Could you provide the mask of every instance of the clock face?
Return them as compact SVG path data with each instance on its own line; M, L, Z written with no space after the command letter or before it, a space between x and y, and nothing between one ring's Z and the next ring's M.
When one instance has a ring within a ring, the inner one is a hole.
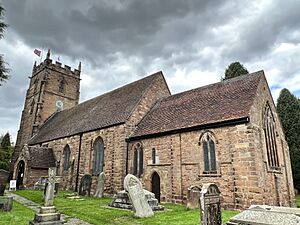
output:
M59 101L56 101L56 106L58 109L62 109L63 107L63 102L61 100L57 100Z

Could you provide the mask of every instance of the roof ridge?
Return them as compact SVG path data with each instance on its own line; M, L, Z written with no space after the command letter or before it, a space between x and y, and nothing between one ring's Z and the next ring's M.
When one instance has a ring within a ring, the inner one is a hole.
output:
M225 80L220 81L215 83L209 84L202 86L198 87L188 90L177 93L164 98L163 99L171 98L175 96L177 97L184 94L191 92L191 93L195 91L200 91L198 90L209 88L216 85L221 84L226 84L238 81L244 79L246 77L260 76L264 74L264 72L263 70L259 70L259 71L254 72L238 76L239 77L236 77Z

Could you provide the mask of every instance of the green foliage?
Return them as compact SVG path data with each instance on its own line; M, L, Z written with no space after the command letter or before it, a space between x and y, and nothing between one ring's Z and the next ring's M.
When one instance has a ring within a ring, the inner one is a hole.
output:
M9 69L6 66L7 63L4 62L2 54L0 54L0 85L1 87L1 83L8 79L9 78L8 71L9 73ZM3 34L5 29L7 26L8 25L3 22L4 9L0 4L0 39L3 38Z
M300 131L300 101L297 97L290 93L288 89L282 89L280 93L279 97L277 101L277 109L279 116L281 120L285 135L287 141L289 146L292 167L294 184L295 188L300 189Z
M249 73L247 69L239 62L234 62L232 63L226 68L225 73L225 78L222 79L225 80L240 76L246 74L248 74Z
M2 137L0 145L0 169L9 170L10 161L12 156L13 151L13 147L11 145L10 137L9 133L7 133Z
M83 200L69 199L64 197L64 192L60 191L55 199L54 204L58 210L60 212L69 216L78 218L86 221L92 224L99 225L149 225L167 225L171 224L178 225L198 225L200 221L200 213L198 209L194 210L188 210L182 205L167 203L163 204L167 210L163 212L155 212L154 216L150 218L142 218L144 219L135 218L132 211L109 208L108 205L112 200L111 198L104 198L82 197ZM18 190L17 194L41 204L43 193L42 191L30 190ZM229 218L239 213L234 211L222 210L222 217L223 223L229 220Z

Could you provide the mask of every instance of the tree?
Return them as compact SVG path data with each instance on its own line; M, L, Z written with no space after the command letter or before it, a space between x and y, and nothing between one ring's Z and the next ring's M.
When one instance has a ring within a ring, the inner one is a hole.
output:
M288 143L290 152L291 164L292 167L294 184L295 188L300 189L300 131L300 102L298 98L290 93L289 89L282 89L280 93L279 97L277 101L277 110L282 123L286 139Z
M225 73L225 78L222 79L225 80L232 78L237 77L241 75L247 74L249 73L247 69L239 62L234 62L232 63L226 68Z
M1 83L8 79L9 78L8 71L9 73L9 69L7 67L6 69L6 64L3 59L3 55L1 53L0 56L0 85L1 87ZM3 38L3 33L5 29L7 26L8 25L3 22L4 9L1 5L0 8L0 39Z
M0 169L9 170L9 167L12 154L13 150L13 147L11 145L10 137L9 133L6 133L3 137L0 144Z

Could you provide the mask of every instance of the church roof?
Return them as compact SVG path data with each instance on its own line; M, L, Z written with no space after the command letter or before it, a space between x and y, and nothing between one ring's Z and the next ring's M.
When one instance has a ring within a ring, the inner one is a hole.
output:
M41 143L86 132L95 130L123 123L126 121L142 97L144 93L159 76L163 76L162 72L158 72L156 73L134 82L94 98L84 102L72 108L64 110L55 114L46 121L39 131L29 142L30 145Z
M259 82L264 75L264 71L259 71L257 72L230 79L184 92L166 97L157 102L151 110L142 120L138 125L133 134L129 139L138 139L142 137L162 135L176 131L198 127L212 127L212 125L216 126L221 123L229 122L229 121L233 122L240 118L247 122L249 116L250 110L254 100Z
M29 147L30 161L31 159L30 167L32 168L47 169L51 167L56 167L55 159L54 154L52 148L42 147Z

